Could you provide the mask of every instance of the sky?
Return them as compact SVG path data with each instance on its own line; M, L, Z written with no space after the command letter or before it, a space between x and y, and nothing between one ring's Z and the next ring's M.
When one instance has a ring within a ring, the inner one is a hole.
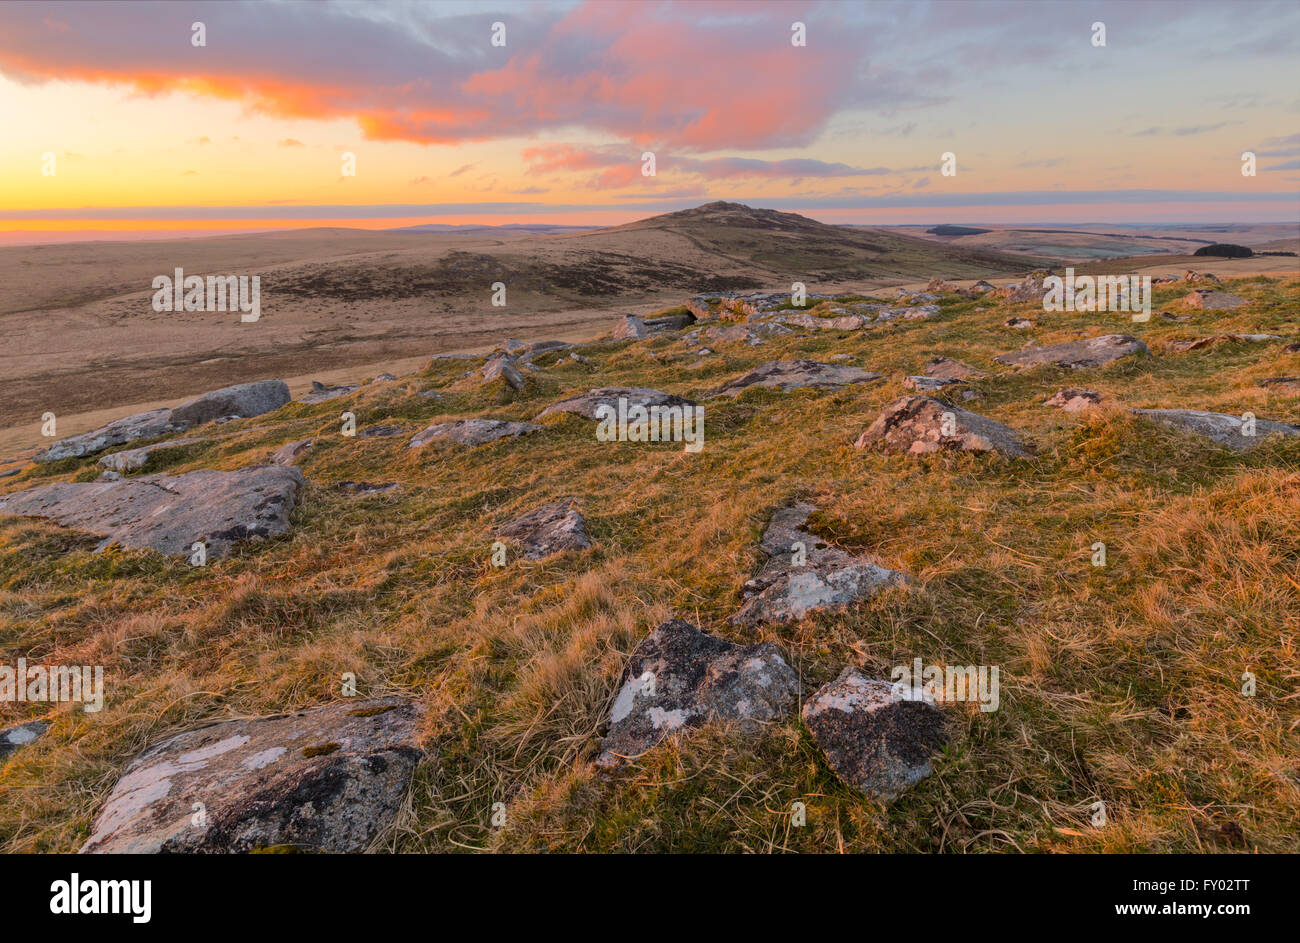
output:
M209 233L315 226L382 228L431 223L614 224L720 199L798 212L839 224L1300 221L1300 3L1265 0L1126 2L720 2L284 2L219 2L3 3L0 12L0 242ZM1256 175L1242 175L1242 154L1256 154ZM954 155L955 174L941 173L944 154Z

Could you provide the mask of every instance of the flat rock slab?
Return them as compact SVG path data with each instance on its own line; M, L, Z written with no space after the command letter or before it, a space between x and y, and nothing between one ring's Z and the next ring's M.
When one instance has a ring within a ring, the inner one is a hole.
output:
M1199 289L1190 293L1182 300L1189 306L1210 310L1228 310L1240 307L1248 303L1246 299L1226 292L1203 289Z
M1100 406L1102 400L1101 395L1092 391L1077 389L1064 389L1059 391L1046 401L1042 405L1056 407L1068 412L1080 412Z
M848 785L880 801L888 802L932 772L931 759L948 742L941 711L928 701L907 699L888 682L868 678L851 666L805 701L802 714L804 723L835 774Z
M18 749L31 743L38 739L47 730L47 724L40 721L33 721L0 730L0 761Z
M82 853L235 853L286 846L316 851L342 853L363 851L399 810L422 752L415 739L423 710L415 701L392 697L329 706L277 716L228 721L178 735L148 748L130 764L101 809ZM193 825L195 803L203 803L207 824Z
M357 391L360 387L356 385L345 385L327 386L316 381L312 381L312 390L300 398L299 402L306 404L316 404L345 396Z
M235 385L206 393L187 401L173 409L171 415L172 422L194 425L229 416L245 418L264 414L280 408L290 402L289 388L283 380L274 379Z
M1175 409L1167 410L1134 409L1134 413L1154 420L1169 426L1204 436L1223 446L1239 451L1248 451L1254 448L1270 435L1277 434L1289 436L1300 435L1300 426L1269 420L1255 419L1254 436L1243 434L1243 417L1204 411Z
M559 401L546 408L537 418L559 413L572 413L594 420L598 419L597 411L602 405L617 409L619 400L624 398L630 407L696 405L693 401L651 388L605 387L591 390Z
M150 548L166 554L189 554L193 542L204 541L208 560L224 556L237 540L274 537L289 531L289 516L304 478L298 469L267 464L230 472L203 470L172 476L161 474L111 481L53 483L0 498L0 514L41 517L118 542L129 549Z
M994 360L1014 366L1031 366L1043 364L1052 364L1070 368L1098 367L1133 354L1150 352L1146 344L1132 336L1112 334L1065 343L1028 348L998 356Z
M873 321L870 316L852 314L830 317L821 317L808 313L794 313L783 317L783 323L795 325L815 330L825 330L848 331L861 329Z
M34 457L37 462L48 462L68 458L78 458L97 453L106 449L138 439L155 437L182 430L186 425L173 422L171 409L157 409L115 420L97 429L62 439Z
M186 438L177 440L163 442L114 453L98 458L98 464L104 467L121 474L142 469L148 462L152 452L162 449L179 447L203 441L203 438Z
M887 406L854 443L856 448L876 447L886 451L918 455L947 450L972 451L996 451L1012 457L1029 458L1029 451L1015 430L996 421L926 396L915 395L902 398Z
M752 387L761 387L778 389L784 392L805 388L818 389L838 389L847 385L872 381L880 378L881 374L867 371L857 367L825 363L808 360L791 360L763 363L749 372L726 383L711 395L716 396L735 396Z
M707 634L683 620L672 620L659 626L637 646L624 670L597 765L609 768L639 757L675 731L711 723L735 722L743 733L751 733L764 723L780 722L793 713L799 691L797 677L771 642L742 646Z
M497 536L518 540L522 545L523 557L528 560L538 560L556 553L569 550L582 550L591 546L585 527L585 519L576 509L572 500L546 504L498 528L495 532Z
M874 595L883 588L906 584L906 574L890 570L834 547L802 528L815 507L802 503L775 511L761 540L760 548L768 556L757 575L745 583L741 593L745 603L731 621L740 625L793 622L816 610L841 608Z
M418 433L411 439L408 448L420 448L432 442L443 442L465 446L478 446L504 438L522 436L544 428L531 423L484 419L466 419L432 425Z

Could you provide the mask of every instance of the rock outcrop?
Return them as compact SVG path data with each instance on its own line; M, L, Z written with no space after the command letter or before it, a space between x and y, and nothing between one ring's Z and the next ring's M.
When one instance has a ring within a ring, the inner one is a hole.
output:
M854 443L856 448L874 447L890 452L900 452L916 455L948 450L971 451L995 451L1016 458L1029 458L1029 451L1015 430L991 419L922 395L915 395L902 398L887 406Z
M236 385L205 393L187 401L171 411L171 422L191 426L226 417L246 418L264 414L280 408L290 402L289 388L283 380L274 379Z
M283 445L273 453L271 460L272 464L287 466L294 465L299 457L312 447L314 439L305 439Z
M904 584L908 578L902 573L890 570L834 547L802 528L815 507L803 503L775 510L760 542L760 548L767 557L758 573L742 587L743 606L732 619L735 624L752 625L798 621L811 611L842 608L872 596L884 588Z
M416 733L423 710L417 703L398 697L339 703L277 716L227 721L175 736L148 748L129 765L98 814L83 853L234 853L283 848L342 853L363 851L399 811L422 753Z
M798 389L838 389L850 384L867 382L880 379L881 375L857 367L831 364L808 360L791 360L787 361L773 361L762 364L745 374L729 381L710 395L715 396L735 396L752 387L772 388L787 392Z
M113 453L99 458L98 464L113 471L123 474L141 469L147 464L152 453L161 449L180 447L205 440L198 438L185 438L183 439L160 442L151 445Z
M1085 368L1098 367L1136 353L1151 353L1146 344L1132 336L1111 334L1076 341L1028 348L998 356L994 359L1002 363L1022 367L1050 364L1071 368Z
M1082 412L1096 407L1102 403L1101 395L1092 391L1077 389L1062 389L1044 402L1045 406L1057 407L1067 412Z
M170 409L156 409L115 420L94 430L61 439L35 457L37 462L48 462L69 458L78 458L94 454L109 448L143 438L151 438L182 430L186 426L172 422Z
M673 732L710 723L735 722L743 734L753 732L762 724L782 721L792 713L799 691L797 678L774 645L766 642L745 647L704 633L687 622L675 619L661 625L637 646L625 668L597 764L609 768L641 756Z
M1188 294L1183 300L1185 305L1210 310L1230 310L1243 306L1249 302L1245 299L1230 293L1206 289L1198 289Z
M524 515L499 527L495 532L497 536L519 541L524 559L535 561L563 551L585 549L591 546L585 527L585 519L576 509L572 499L543 505Z
M359 389L358 385L345 385L327 386L317 381L312 381L312 390L301 397L299 402L306 404L316 404L349 395Z
M942 713L928 701L908 699L889 682L868 678L851 666L806 701L802 712L805 725L835 774L848 785L886 804L932 771L932 757L946 745L947 739Z
M637 340L647 338L650 332L643 320L635 315L625 315L615 328L613 334L614 340Z
M499 380L516 390L522 390L526 386L525 381L519 369L519 362L513 357L507 354L492 356L481 369L482 383L487 384Z
M539 431L543 428L532 423L486 419L464 419L431 425L418 433L410 440L409 448L420 448L432 442L443 442L464 446L478 446L503 438L520 436Z
M115 541L128 549L149 548L168 554L190 554L192 543L203 542L208 560L224 556L236 541L277 536L289 531L289 516L304 478L297 469L268 464L228 472L204 470L173 476L159 474L112 481L54 483L0 497L0 514L41 517L106 538L104 545Z
M537 418L560 413L572 413L594 420L600 418L597 414L598 407L607 406L617 409L619 400L624 398L630 406L663 406L696 405L693 401L651 388L604 387L590 390L561 400L544 409Z

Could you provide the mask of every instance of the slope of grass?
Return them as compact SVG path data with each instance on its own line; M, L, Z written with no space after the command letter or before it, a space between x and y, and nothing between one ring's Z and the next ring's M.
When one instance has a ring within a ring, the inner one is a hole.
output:
M1256 381L1300 370L1283 343L1225 344L1180 355L1161 353L1166 340L1229 331L1300 336L1300 281L1251 279L1225 286L1252 301L1233 313L1184 308L1185 285L1158 288L1155 309L1190 314L1191 322L1132 324L1119 315L1057 314L946 295L935 319L713 346L703 368L677 336L583 348L593 367L553 356L521 394L462 380L466 362L437 360L425 372L332 401L220 426L221 439L158 454L144 474L264 463L279 444L315 436L300 464L307 478L289 537L248 545L202 569L146 551L92 552L97 541L36 520L0 518L0 649L3 659L106 666L106 709L0 704L0 726L44 715L51 731L0 766L0 851L75 851L125 764L147 744L202 722L308 706L339 698L342 674L355 673L361 695L406 692L429 705L429 759L418 773L408 810L380 847L400 851L1295 851L1300 830L1300 660L1300 442L1267 442L1244 456L1110 408L1080 418L1040 405L1060 387L1087 387L1122 406L1198 408L1300 422L1300 397ZM625 657L653 626L674 614L735 642L774 641L811 691L851 663L878 677L900 663L999 665L1002 690L997 712L947 706L953 741L930 777L885 809L838 783L796 717L752 740L712 727L662 745L623 772L604 776L591 765ZM339 413L417 431L432 422L474 416L529 420L564 393L604 385L649 386L696 397L763 361L835 355L886 375L881 381L832 392L756 392L706 403L706 447L697 455L670 444L600 443L579 417L547 417L544 432L471 450L407 450L407 438L342 438ZM796 496L820 507L811 524L826 540L915 575L915 583L847 610L752 630L729 625L770 509ZM1021 429L1037 446L1030 462L954 453L919 459L853 450L853 439L933 355L953 356L995 376L969 384L981 398L960 404ZM491 567L493 526L559 497L577 497L595 545L590 551ZM1026 344L1070 340L1082 333L1135 333L1156 352L1096 370L1004 370L992 358ZM98 473L89 458L6 479L5 490ZM362 497L333 489L339 481L401 481L400 492ZM1013 312L1038 322L1027 332L1001 326ZM1109 825L1090 825L1094 802L1106 802ZM1257 675L1258 695L1243 697L1240 676ZM1107 566L1090 564L1095 542L1107 544ZM793 802L807 806L807 826L792 825ZM506 826L490 824L496 802L506 804Z

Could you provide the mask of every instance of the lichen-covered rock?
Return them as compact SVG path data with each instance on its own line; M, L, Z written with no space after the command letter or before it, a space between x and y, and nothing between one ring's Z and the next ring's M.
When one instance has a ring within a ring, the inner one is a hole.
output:
M787 315L782 318L784 323L816 330L827 330L846 331L859 330L871 322L872 318L866 315L858 315L852 314L830 317L821 317L808 313L799 312Z
M1270 420L1254 419L1253 434L1243 417L1204 411L1180 409L1135 409L1134 413L1182 430L1204 436L1221 445L1239 451L1248 451L1256 447L1267 437L1274 434L1286 436L1300 435L1300 426Z
M942 714L933 704L921 699L908 699L889 682L867 678L851 666L805 701L802 720L835 774L847 784L872 797L886 803L932 772L931 757L944 748L947 738Z
M797 621L814 610L841 608L874 595L883 588L904 584L908 578L903 573L890 570L834 547L801 528L815 508L811 505L802 503L775 510L760 542L760 547L767 558L756 575L742 586L743 606L732 619L733 624L748 625Z
M585 518L575 509L573 501L567 500L543 505L524 515L499 527L496 531L497 535L521 542L524 559L537 560L563 551L587 549L591 544L585 530Z
M278 409L290 402L289 388L283 380L273 379L236 385L204 393L172 409L171 418L173 422L194 425L229 416L245 418L260 415Z
M922 395L913 395L898 400L886 407L854 443L856 448L876 447L886 451L919 455L945 450L978 451L996 451L1016 458L1027 458L1029 453L1016 431L994 420Z
M619 400L625 399L630 407L637 406L648 407L657 405L661 406L696 405L693 401L651 388L605 387L590 390L561 400L546 408L537 418L559 413L572 413L594 420L600 418L597 414L598 407L607 406L617 409Z
M1044 402L1045 406L1057 407L1067 412L1082 412L1100 405L1102 401L1101 395L1092 391L1077 389L1062 389Z
M1053 364L1070 368L1098 367L1133 354L1150 352L1146 344L1132 336L1112 334L1058 344L1032 347L998 356L997 361L1015 366L1031 366L1043 364Z
M150 548L166 554L189 554L193 543L204 542L208 560L224 556L236 541L282 535L289 530L289 516L304 478L298 469L267 464L229 472L202 470L174 476L161 474L111 481L54 483L0 497L0 514L43 517L78 530L95 534L129 548Z
M620 689L613 706L598 765L611 768L642 755L675 731L725 721L737 724L742 733L751 733L762 724L783 721L793 710L799 692L797 678L774 645L768 642L743 647L703 632L684 621L675 619L661 625L636 647L623 673Z
M175 736L146 749L127 768L97 816L83 853L235 853L284 846L316 851L343 853L363 851L399 810L422 752L417 742L417 728L424 709L405 698L391 697L328 706L281 715L223 722Z
M172 411L167 409L156 409L115 420L94 430L61 439L35 457L37 462L48 462L69 458L78 458L97 453L106 449L138 439L160 436L185 429L185 424L173 422Z
M772 388L787 392L798 389L838 389L850 384L867 382L879 379L881 375L857 367L825 363L808 360L769 361L756 367L749 372L728 382L714 392L713 396L735 396L752 387Z
M202 438L185 438L177 440L161 442L133 449L113 453L99 458L97 464L121 474L141 469L147 464L152 453L161 449L180 447L202 441Z
M432 442L444 442L465 446L477 446L508 437L516 437L539 431L543 428L532 423L486 419L465 419L431 425L418 433L410 441L408 448L420 448Z
M0 761L18 749L35 741L46 731L48 725L40 721L32 721L0 730Z

